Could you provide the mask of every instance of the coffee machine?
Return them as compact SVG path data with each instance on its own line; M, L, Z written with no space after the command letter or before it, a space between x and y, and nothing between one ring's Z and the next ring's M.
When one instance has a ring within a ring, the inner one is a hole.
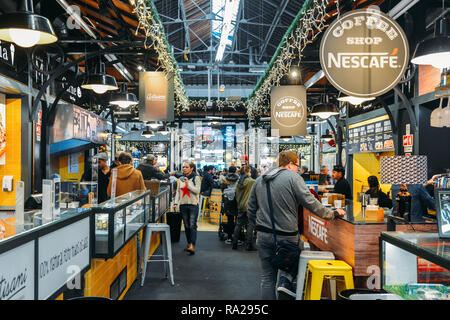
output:
M400 188L400 192L396 195L397 207L397 211L396 216L406 219L409 223L411 220L410 216L411 204L412 197L411 195L408 191L407 186L406 184L402 184Z

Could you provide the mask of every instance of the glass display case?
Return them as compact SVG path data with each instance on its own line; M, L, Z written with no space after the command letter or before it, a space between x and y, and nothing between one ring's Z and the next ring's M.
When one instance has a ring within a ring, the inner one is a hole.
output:
M407 300L450 300L450 240L439 238L437 233L388 232L382 232L380 238L380 266L383 266L381 272L381 284L383 289L398 295Z
M151 198L151 206L152 208L151 213L151 217L150 222L155 222L157 221L169 210L170 206L170 201L171 199L170 188L167 186L160 188L160 192L156 195L152 195Z
M106 201L93 208L93 235L94 240L93 258L113 258L121 248L148 223L151 215L152 201L149 190L146 191L134 191L123 195L112 200Z

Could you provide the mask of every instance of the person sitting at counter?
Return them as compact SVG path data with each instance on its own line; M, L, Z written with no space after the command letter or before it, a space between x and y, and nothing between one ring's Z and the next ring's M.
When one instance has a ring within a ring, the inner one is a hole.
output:
M351 200L353 198L351 188L349 183L345 178L345 168L341 165L334 165L332 173L332 177L335 181L334 188L331 192L345 195L345 199ZM319 186L318 190L322 192L326 192L328 191L326 187L323 187Z
M376 176L369 176L368 178L369 190L365 192L367 193L365 194L369 194L371 198L377 198L378 200L378 206L381 207L392 208L392 201L387 194L386 194L381 190L378 179Z
M424 222L425 220L422 216L427 213L427 209L436 210L435 202L433 198L429 194L425 188L424 184L407 184L407 191L411 196L410 222ZM398 183L391 186L391 192L393 196L393 206L392 210L393 214L397 214L397 202L394 197L400 192L401 187Z
M129 192L140 190L146 190L145 184L142 175L141 171L137 170L131 165L132 161L132 155L126 152L122 152L119 156L118 160L120 164L117 168L116 196L120 196ZM110 178L107 191L108 196L111 196L112 180Z
M319 185L330 185L330 182L329 169L326 165L322 165L320 169L319 181Z

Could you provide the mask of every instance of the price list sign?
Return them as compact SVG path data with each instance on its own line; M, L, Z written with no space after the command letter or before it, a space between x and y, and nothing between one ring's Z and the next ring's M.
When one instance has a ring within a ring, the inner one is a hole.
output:
M392 128L389 120L384 120L356 127L349 130L349 153L377 152L390 151L394 151L394 145Z

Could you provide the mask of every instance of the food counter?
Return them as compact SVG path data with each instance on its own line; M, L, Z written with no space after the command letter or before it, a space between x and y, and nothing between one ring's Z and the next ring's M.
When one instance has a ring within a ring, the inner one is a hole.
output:
M113 200L109 200L93 208L92 222L94 226L93 231L93 256L91 269L84 275L85 284L84 295L107 297L113 299L122 299L138 276L139 264L140 259L139 255L146 223L159 221L169 208L169 188L161 188L159 193L153 196L150 191L136 191L125 194ZM160 242L159 234L152 235L149 254L153 254Z
M337 260L343 260L352 266L354 276L360 279L355 279L357 287L365 287L366 285L364 278L372 276L379 266L379 237L381 232L387 231L388 222L387 216L391 212L386 210L380 220L376 216L362 215L361 203L345 200L345 206L346 216L329 221L320 218L306 209L303 209L303 230L302 234L307 238L313 249L333 252ZM424 232L437 232L437 222L433 221L429 223L396 224L396 231L414 230ZM361 284L356 281L361 280Z
M447 286L450 282L450 239L441 239L437 233L386 232L382 232L379 240L380 258L380 263L383 267L381 271L381 285L383 289L396 294L407 300L450 300L450 290Z
M163 188L158 195L150 196L150 191L135 191L105 202L93 208L63 209L56 219L47 223L43 223L41 210L28 211L24 215L24 225L15 225L15 211L0 211L0 221L2 237L0 241L0 300L27 299L25 300L59 299L80 296L100 296L120 300L138 276L138 240L141 246L142 232L147 222L160 220L169 208L169 188ZM153 254L160 242L159 235L155 234L152 238L152 243L149 254Z
M90 251L91 247L90 224L90 217L93 212L89 209L64 209L55 220L42 224L42 211L29 211L24 214L24 224L16 225L13 211L0 211L2 225L5 229L5 238L0 241L0 300L15 300L56 299L66 287L66 282L74 281L73 289L77 289L77 281L90 267Z

